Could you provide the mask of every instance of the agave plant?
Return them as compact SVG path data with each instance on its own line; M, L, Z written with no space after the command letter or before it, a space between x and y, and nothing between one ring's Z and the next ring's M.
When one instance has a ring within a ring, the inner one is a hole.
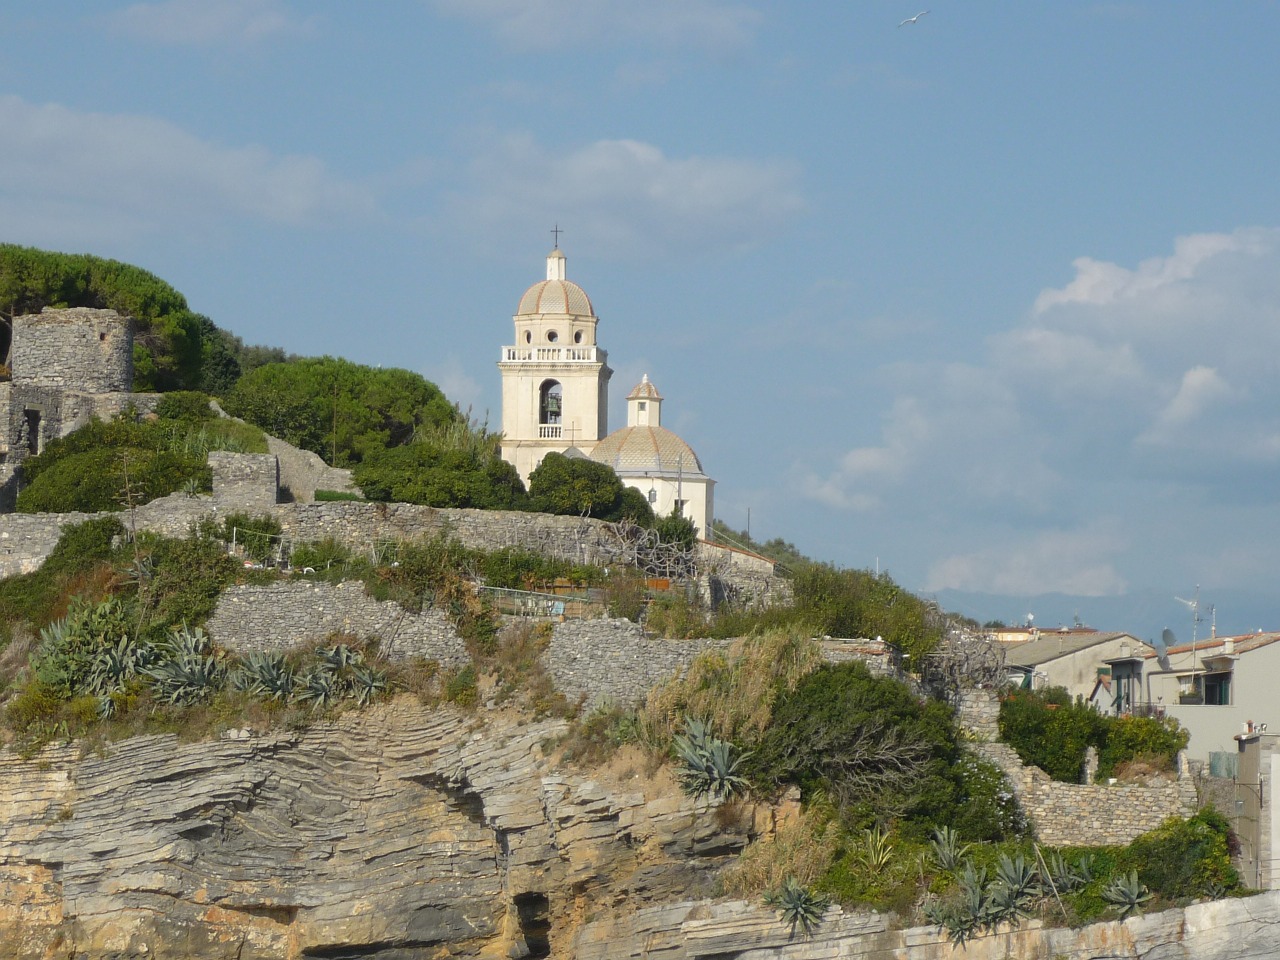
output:
M1120 916L1122 920L1135 912L1140 912L1142 906L1152 899L1152 895L1146 886L1139 881L1136 869L1115 878L1100 892L1104 900L1121 908Z
M294 698L300 702L310 703L314 709L321 709L333 706L342 697L342 684L333 672L318 666L310 670L300 678L294 693Z
M935 862L940 869L947 872L955 872L966 858L970 850L970 846L966 844L961 844L958 833L953 828L945 826L934 829L930 844L930 851Z
M370 667L358 666L351 671L350 684L352 692L359 705L366 706L388 689L388 682L385 672Z
M143 671L150 680L152 688L161 699L173 704L190 705L206 700L224 685L227 671L224 663L213 648L211 640L200 628L190 629L185 625L174 630L156 650L158 662Z
M745 791L748 785L746 779L737 772L740 765L750 753L739 753L734 745L711 735L709 723L686 717L685 733L675 738L674 749L682 766L678 774L684 791L695 798L708 795L717 800L724 800Z
M1013 857L1002 854L996 868L996 875L989 890L993 919L998 922L1016 923L1022 918L1030 916L1036 902L1043 893L1038 875L1034 867L1027 863L1023 855L1020 853Z
M329 648L318 650L317 657L322 667L335 673L364 663L364 658L361 652L345 644L337 644Z
M296 680L294 669L282 654L263 651L252 651L245 659L233 676L233 684L236 688L267 699L280 702L287 701L294 691Z
M806 936L811 936L813 932L823 921L829 902L828 898L818 894L803 886L792 876L788 876L780 888L767 894L764 899L765 904L778 910L781 921L789 925L791 938L795 936L796 928L800 927Z
M1091 866L1086 855L1078 863L1073 865L1060 852L1052 851L1045 859L1048 876L1053 888L1060 894L1069 893L1085 885L1091 877Z
M90 664L85 685L88 692L101 698L109 698L111 694L123 689L128 682L147 668L154 660L154 652L149 645L140 643L126 635L99 650Z
M859 854L859 858L869 868L875 871L882 871L889 866L892 859L893 845L888 834L878 826L864 830L864 845Z

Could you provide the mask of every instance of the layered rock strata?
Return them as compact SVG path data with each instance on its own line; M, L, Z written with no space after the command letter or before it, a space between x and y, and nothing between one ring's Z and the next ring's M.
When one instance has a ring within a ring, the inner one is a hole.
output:
M0 958L155 958L229 960L364 956L401 960L443 956L507 957L565 955L572 926L591 906L661 902L708 890L713 868L748 842L753 827L669 792L660 796L624 792L554 768L543 747L565 729L560 721L532 722L427 710L409 697L305 731L231 732L214 741L183 743L174 736L135 737L83 757L75 745L49 749L32 759L0 755Z

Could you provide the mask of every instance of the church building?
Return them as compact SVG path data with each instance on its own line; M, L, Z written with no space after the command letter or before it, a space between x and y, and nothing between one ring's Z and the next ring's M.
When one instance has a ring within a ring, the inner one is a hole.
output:
M642 491L659 517L675 510L694 521L700 536L707 538L713 515L713 480L705 474L693 449L675 433L661 426L661 396L646 375L627 397L627 426L608 433L608 386L612 374L606 351L596 343L598 319L585 290L566 278L566 258L558 246L547 257L546 279L531 285L521 298L514 319L515 343L504 348L498 365L502 376L502 456L516 468L524 482L549 451L584 456L612 467L625 484Z

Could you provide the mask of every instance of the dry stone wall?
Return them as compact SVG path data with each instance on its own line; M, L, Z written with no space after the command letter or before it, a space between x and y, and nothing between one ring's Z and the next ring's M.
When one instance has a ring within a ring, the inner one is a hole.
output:
M1097 846L1126 844L1142 834L1154 829L1171 816L1190 816L1197 810L1197 792L1194 778L1182 754L1179 758L1179 774L1176 780L1155 778L1146 784L1071 784L1055 781L1037 767L1024 765L1013 748L998 741L999 698L993 690L970 690L961 699L958 710L959 724L978 740L971 749L1004 770L1040 842L1056 846Z
M205 629L221 645L241 653L257 650L281 650L321 643L334 632L352 633L363 638L378 637L382 653L393 659L421 657L456 667L470 661L463 641L445 613L435 608L412 614L397 604L367 597L363 583L349 582L336 585L307 579L264 586L243 585L230 588L222 595ZM695 658L705 650L723 648L728 640L667 640L647 636L639 625L622 618L556 622L543 658L556 689L573 702L582 701L589 709L607 703L629 707L641 704L650 689L684 672Z
M133 369L132 348L133 344L132 321L114 311L84 308L57 309L47 308L41 313L13 317L11 364L14 383L38 383L86 393L126 392L132 389Z
M470 661L464 643L445 613L432 608L415 615L396 603L380 601L367 596L362 582L348 582L337 585L303 580L266 586L234 586L223 593L205 629L221 645L240 653L256 650L283 651L299 645L317 645L336 632L379 638L381 653L392 659L419 657L458 667Z
M1127 844L1137 837L1158 827L1171 816L1191 816L1198 807L1194 781L1185 767L1176 780L1155 779L1148 784L1080 785L1054 781L1039 768L1023 765L1012 747L999 743L974 744L975 751L1004 769L1039 841L1054 846L1095 846Z
M640 705L651 688L683 673L697 656L707 650L725 648L730 641L708 639L694 640L671 640L648 637L639 625L625 619L567 620L556 625L546 655L547 666L556 688L573 702L581 699L589 709L608 703L625 707Z

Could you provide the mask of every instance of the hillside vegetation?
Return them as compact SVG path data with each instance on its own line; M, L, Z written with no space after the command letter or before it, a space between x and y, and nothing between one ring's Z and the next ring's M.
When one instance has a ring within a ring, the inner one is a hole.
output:
M936 923L959 944L998 925L1036 916L1073 923L1241 889L1229 859L1235 835L1212 809L1167 825L1123 848L1051 851L1036 844L1004 772L968 750L949 702L933 695L922 665L947 657L951 619L883 574L811 561L782 539L754 547L785 562L791 597L770 606L707 606L693 589L655 590L651 570L576 566L525 550L474 551L447 537L389 546L372 558L333 541L292 545L294 567L317 579L363 582L369 594L415 612L432 606L446 615L464 640L471 664L451 671L424 660L388 661L377 638L340 634L280 653L233 655L201 630L224 590L236 583L271 583L292 573L254 567L277 550L279 519L234 514L197 523L183 538L131 532L113 515L68 527L40 570L0 581L0 735L10 748L32 753L55 740L99 740L170 730L201 737L236 725L300 727L399 693L468 711L492 704L573 721L560 750L568 762L594 763L625 744L672 768L684 791L729 807L747 797L770 803L797 792L803 810L721 876L723 894L765 899L795 931L820 923L827 902L869 906ZM695 529L681 516L657 517L607 466L550 454L525 486L499 454L499 438L458 411L435 385L406 370L376 369L333 358L291 358L266 348L247 348L189 309L181 296L149 273L109 261L0 246L0 307L8 317L47 305L108 306L139 318L139 388L167 390L154 421L93 422L25 462L21 509L113 511L176 491L207 490L209 449L265 450L262 429L352 470L366 498L450 507L531 510L616 521L630 535L653 536L689 560ZM554 625L526 623L508 629L476 584L530 590L568 584L591 590L612 616L633 619L660 637L733 639L703 655L635 710L607 707L586 715L553 687L543 660ZM1026 757L1071 780L1086 744L1100 748L1107 770L1176 753L1185 732L1154 720L1104 724L1075 704L1012 697L1001 712L1001 732ZM891 650L893 676L874 675L861 663L827 664L816 639L822 637L881 638ZM246 425L213 418L208 393L217 393Z

